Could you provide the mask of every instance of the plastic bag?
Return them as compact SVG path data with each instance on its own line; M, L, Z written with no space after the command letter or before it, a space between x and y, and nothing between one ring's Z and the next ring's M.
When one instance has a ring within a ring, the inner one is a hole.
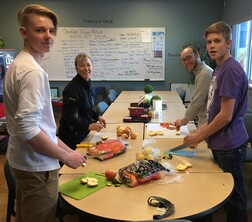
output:
M119 169L118 173L121 179L124 183L130 187L134 187L139 185L145 183L149 182L153 180L158 180L162 178L165 174L170 172L170 170L162 165L160 162L151 160L140 160L142 161L137 161L125 167Z
M100 160L104 160L112 158L117 156L125 152L127 147L127 143L126 145L122 140L116 139L109 139L109 140L102 142L98 143L97 145L92 147L88 149L88 155L99 154L99 153L103 154L98 156L96 158ZM101 153L106 153L104 154Z
M137 160L145 160L143 159L159 161L161 160L161 153L160 149L152 147L152 144L156 142L156 140L151 138L149 139L147 139L143 140L142 147L142 151L136 154Z

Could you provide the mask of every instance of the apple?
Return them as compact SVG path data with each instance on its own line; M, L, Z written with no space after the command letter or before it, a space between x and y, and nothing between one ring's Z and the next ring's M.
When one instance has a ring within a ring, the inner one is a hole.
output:
M106 169L105 174L106 179L110 181L114 179L116 175L116 172L115 171L110 169L111 170L107 170Z

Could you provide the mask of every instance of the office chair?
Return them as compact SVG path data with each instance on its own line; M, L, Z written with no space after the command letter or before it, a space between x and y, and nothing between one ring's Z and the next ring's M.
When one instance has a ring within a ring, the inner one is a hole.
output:
M64 222L64 217L67 215L78 215L80 217L82 215L82 211L74 207L65 201L63 197L62 197L60 193L59 193L58 197L58 201L57 216L59 218L59 222ZM81 221L80 219L79 221Z
M0 135L0 154L5 154L7 150L8 143L9 137L9 135ZM3 128L0 127L0 132L3 131L4 133L5 129L7 132L6 126L2 125Z
M113 93L109 93L107 97L110 104L114 102L116 98L116 95Z
M4 170L5 178L7 183L8 189L8 200L7 209L6 222L10 222L11 220L11 216L14 216L14 218L16 214L15 209L15 200L16 196L15 185L15 181L13 176L9 165L7 159L4 165Z
M252 113L248 112L247 111L243 117L243 120L246 128L249 135L248 144L249 142L252 147L252 123L251 125L252 121ZM252 162L252 149L251 147L247 147L247 153L246 155L245 162Z
M176 90L178 93L184 105L185 102L186 92L186 90L181 87L177 88Z
M110 93L108 94L113 93L117 98L118 94L117 91L114 89L110 89L108 93Z
M97 110L99 114L100 115L101 115L105 112L108 107L108 104L106 102L102 101L98 103L97 106Z
M92 88L93 97L94 99L94 103L97 104L101 101L107 101L107 94L106 87L102 86L96 86Z

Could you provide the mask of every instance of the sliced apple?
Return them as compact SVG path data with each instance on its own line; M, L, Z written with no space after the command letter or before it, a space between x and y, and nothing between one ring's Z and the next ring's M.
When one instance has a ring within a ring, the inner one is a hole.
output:
M178 164L176 168L178 169L176 170L183 171L187 169L187 168L191 168L192 166L192 164L188 162L183 163L185 164Z
M158 135L163 135L164 133L164 131L160 130L157 131Z
M104 135L102 137L101 135L101 140L105 141L106 140L108 139L108 136Z
M178 164L176 168L178 169L176 170L183 171L188 167L186 165L182 164Z
M176 135L181 135L181 132L180 131L176 131Z
M98 185L98 180L96 178L88 177L84 177L86 178L81 178L80 183L83 184L87 184L87 186L92 187L94 187Z
M80 181L81 184L87 184L88 180L87 178L82 178Z
M185 162L185 165L190 168L191 166L192 168L192 164L188 162Z
M90 187L94 187L98 185L98 180L95 178L88 178L87 186L88 185Z

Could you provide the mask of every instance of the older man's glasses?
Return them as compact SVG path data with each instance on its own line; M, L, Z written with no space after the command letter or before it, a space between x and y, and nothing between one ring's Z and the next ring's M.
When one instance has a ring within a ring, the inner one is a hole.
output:
M193 54L189 55L182 59L181 58L181 63L189 62L195 54L194 52Z

